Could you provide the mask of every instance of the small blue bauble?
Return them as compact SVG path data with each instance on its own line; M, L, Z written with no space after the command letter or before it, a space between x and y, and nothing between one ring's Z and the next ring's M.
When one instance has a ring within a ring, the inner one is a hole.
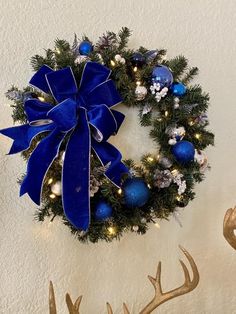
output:
M173 82L173 76L171 72L167 66L163 66L159 65L159 66L154 67L152 74L152 82L155 83L159 83L161 88L166 87L168 87L168 89Z
M125 202L126 206L130 208L135 207L140 207L144 206L147 202L148 201L150 192L146 184L142 179L138 178L131 178L126 180L123 187L124 197Z
M112 215L112 208L109 204L102 200L98 202L95 207L95 219L98 220L105 220L111 217Z
M172 94L175 96L176 96L180 97L185 95L186 91L186 86L184 84L180 83L173 83L171 87Z
M90 54L93 50L93 48L92 44L88 41L82 41L79 45L79 53L82 55L86 55L86 56Z
M193 160L194 158L195 153L195 149L192 143L188 141L178 141L172 148L172 152L177 161L183 164L187 163Z
M131 61L134 66L141 67L145 62L145 57L142 53L138 52L136 52L132 55L131 60Z

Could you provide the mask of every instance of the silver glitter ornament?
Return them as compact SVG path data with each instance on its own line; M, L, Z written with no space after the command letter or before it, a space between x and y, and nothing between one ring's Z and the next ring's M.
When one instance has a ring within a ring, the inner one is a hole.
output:
M161 157L159 160L160 165L164 168L168 169L169 168L174 164L172 162L169 158L165 157Z
M146 96L147 94L147 90L145 86L142 86L140 85L136 87L135 92L136 99L139 101L143 100Z

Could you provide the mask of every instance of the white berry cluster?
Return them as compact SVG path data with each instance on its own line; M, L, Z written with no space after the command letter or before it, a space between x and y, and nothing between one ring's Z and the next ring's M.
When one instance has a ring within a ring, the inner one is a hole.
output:
M117 56L116 54L114 58L116 62L123 64L125 64L126 60L125 62L125 57L124 59L121 55L117 54Z
M174 100L174 109L178 109L179 108L179 104L180 100L178 97L175 97Z
M163 87L161 90L161 87L159 83L153 83L150 87L151 92L154 96L155 94L156 101L158 102L167 95L168 91L168 88L167 87Z

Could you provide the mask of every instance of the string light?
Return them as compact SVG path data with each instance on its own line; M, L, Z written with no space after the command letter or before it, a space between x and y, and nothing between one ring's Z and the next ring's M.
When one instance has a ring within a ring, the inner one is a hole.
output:
M176 195L176 200L179 201L180 201L184 198L182 196L178 195L177 197Z
M45 98L41 96L39 96L38 99L43 102L45 101Z
M195 138L199 140L201 138L201 134L197 133L193 136L195 136Z
M167 111L165 111L165 116L166 118L169 114L169 112Z
M53 178L50 178L48 181L48 185L52 184L53 180Z
M52 194L49 195L49 196L51 199L55 199L56 197L56 195L52 193Z
M111 66L115 66L115 63L112 59L110 62Z
M174 169L170 172L174 175L172 176L175 176L180 172L176 169Z
M134 72L137 72L138 69L136 65L133 69Z
M139 86L141 85L141 81L136 81L136 85Z
M158 222L156 222L155 225L159 230L160 228L160 226Z
M194 121L192 120L190 120L189 123L190 126L193 126L194 125Z
M111 226L107 228L108 233L110 236L114 236L116 234L116 230L115 227Z
M154 160L154 158L149 156L147 159L148 162L153 162Z
M56 52L57 54L61 54L61 52L59 48L56 48Z
M151 189L151 185L149 184L147 184L148 188Z
M122 188L118 189L117 193L120 195L122 194L122 189L120 189Z

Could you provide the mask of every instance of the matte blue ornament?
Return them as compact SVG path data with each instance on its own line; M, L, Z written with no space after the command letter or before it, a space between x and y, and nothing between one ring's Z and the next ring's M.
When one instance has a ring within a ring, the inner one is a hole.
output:
M86 56L90 54L93 50L93 48L92 44L88 41L82 41L79 45L79 53L82 55L86 55Z
M167 66L164 66L160 65L155 67L154 68L152 74L152 82L155 83L159 83L161 88L166 87L168 87L168 89L173 82L173 76L171 72Z
M193 160L194 160L195 150L195 149L192 143L188 141L178 141L172 148L172 153L178 162L183 164L188 163Z
M146 184L142 179L138 178L131 178L126 180L123 187L124 197L125 202L126 206L130 208L135 207L140 207L144 206L147 202L149 198L150 193L148 188Z
M187 89L185 85L181 83L173 83L171 86L171 91L174 96L176 96L180 97L185 95Z
M135 52L132 56L131 61L134 66L141 67L145 62L145 57L142 53L138 52Z
M109 204L102 200L98 202L95 207L95 219L98 220L105 220L111 217L112 215L112 208Z

